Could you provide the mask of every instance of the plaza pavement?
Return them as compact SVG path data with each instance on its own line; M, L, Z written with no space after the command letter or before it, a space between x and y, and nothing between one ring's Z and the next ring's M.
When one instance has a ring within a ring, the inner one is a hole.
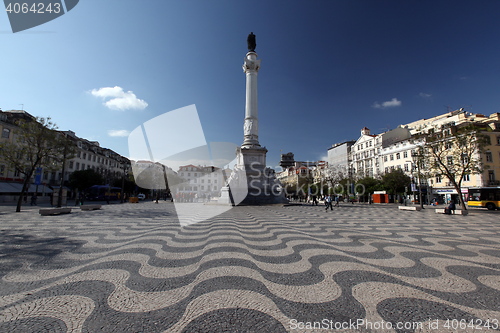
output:
M76 208L71 215L39 216L37 207L25 207L23 212L15 214L12 206L0 206L0 332L480 332L497 331L500 317L500 213L473 209L468 216L437 215L429 208L422 211L399 211L396 205L343 204L332 211L325 211L323 206L284 206L236 207L218 216L180 228L173 203L160 201L159 205L149 202L104 205L100 211L81 211Z

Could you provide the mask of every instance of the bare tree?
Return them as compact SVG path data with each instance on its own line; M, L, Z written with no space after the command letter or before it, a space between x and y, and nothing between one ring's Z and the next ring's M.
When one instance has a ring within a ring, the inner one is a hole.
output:
M38 117L32 120L21 120L17 123L18 129L12 142L4 142L0 144L0 148L4 159L9 165L9 167L24 175L24 180L21 192L17 203L16 212L21 212L22 199L26 194L33 174L37 167L44 167L53 166L55 162L61 161L61 134L56 130L57 126L52 122L50 118L40 118Z
M321 183L327 185L331 188L333 188L337 185L344 179L348 177L347 167L340 165L329 165L327 168L319 170L319 178Z
M460 197L461 208L465 210L467 209L461 194L462 181L465 175L470 174L478 174L482 173L482 165L481 154L484 148L488 143L488 137L481 133L481 128L474 124L465 124L462 126L448 126L443 128L441 132L437 133L428 133L424 138L425 140L423 145L419 147L417 156L421 169L427 170L435 175L441 175L447 177L454 188Z

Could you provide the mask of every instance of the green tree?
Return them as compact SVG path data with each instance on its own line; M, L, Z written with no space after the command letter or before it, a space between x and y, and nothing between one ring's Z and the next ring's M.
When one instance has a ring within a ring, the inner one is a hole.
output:
M450 126L437 133L432 133L422 136L423 144L418 150L416 155L420 170L427 170L435 175L441 175L447 177L457 193L461 196L461 185L465 175L470 174L478 174L482 173L482 166L481 154L484 150L484 147L489 144L489 137L481 132L485 129L476 124L466 124L462 126ZM463 210L467 209L464 200L460 196L460 205Z
M57 130L56 124L52 122L50 118L40 118L38 117L32 120L21 120L17 123L18 129L12 142L1 142L0 147L4 159L9 165L9 167L24 175L24 180L21 192L17 203L16 212L21 212L22 199L27 193L28 188L36 167L45 167L53 170L57 162L62 159L61 135Z
M394 195L404 193L406 188L411 184L411 178L404 173L401 169L397 168L390 172L383 175L381 181L383 186L389 193Z
M380 190L382 189L382 185L381 180L371 177L366 177L359 179L356 183L356 188L364 187L364 194L360 196L365 199L369 198L374 192L375 191Z
M86 189L94 185L103 185L104 181L103 177L98 173L92 169L88 169L86 170L81 170L73 172L69 177L69 186L74 189L77 189L81 191Z

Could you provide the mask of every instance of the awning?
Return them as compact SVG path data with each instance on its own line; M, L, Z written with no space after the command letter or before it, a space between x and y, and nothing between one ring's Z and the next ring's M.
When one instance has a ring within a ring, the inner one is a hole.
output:
M12 183L0 182L0 193L20 193L22 189L23 184L19 183ZM48 187L44 185L39 185L38 188L38 193L51 193L54 191ZM28 188L27 192L34 193L36 190L36 185L32 184L30 184Z

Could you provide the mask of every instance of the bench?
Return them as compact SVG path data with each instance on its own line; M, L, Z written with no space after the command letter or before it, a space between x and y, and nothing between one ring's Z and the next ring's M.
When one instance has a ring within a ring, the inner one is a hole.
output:
M45 209L41 209L39 210L39 214L43 216L54 215L67 214L71 213L71 208L47 208Z
M403 210L420 211L421 209L421 207L419 206L399 206L399 210Z
M95 204L92 204L88 205L82 205L81 204L80 209L85 211L92 210L97 210L101 209L101 205Z
M468 215L468 210L452 210L451 213L451 215ZM436 210L435 208L435 213L438 214L444 214L445 212L445 208L437 208Z

